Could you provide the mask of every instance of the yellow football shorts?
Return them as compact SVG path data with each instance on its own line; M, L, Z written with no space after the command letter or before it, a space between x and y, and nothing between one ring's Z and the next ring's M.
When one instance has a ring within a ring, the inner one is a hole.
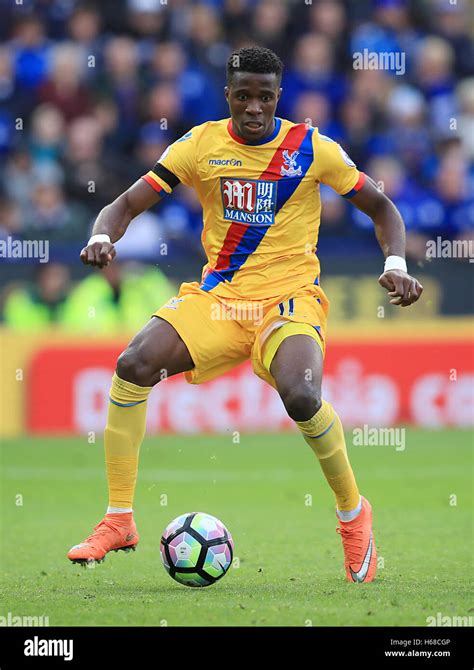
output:
M255 374L276 388L275 380L269 372L272 359L284 338L296 334L306 334L314 338L321 348L324 356L326 327L329 302L320 286L308 285L288 295L261 300L239 300L223 298L201 290L198 282L183 282L180 287L179 293L162 306L154 315L162 318L172 325L186 345L196 367L184 373L186 380L193 384L203 383L217 377L250 358Z

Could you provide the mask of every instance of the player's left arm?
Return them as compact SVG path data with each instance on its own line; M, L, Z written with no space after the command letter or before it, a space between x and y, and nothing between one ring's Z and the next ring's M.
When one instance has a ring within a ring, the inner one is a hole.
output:
M366 176L364 184L349 200L355 206L370 217L374 224L377 239L386 259L386 268L378 280L382 287L388 290L391 304L406 307L417 301L422 294L423 288L419 281L407 273L405 260L405 227L401 215L392 201L381 191L377 187L375 183L370 177Z

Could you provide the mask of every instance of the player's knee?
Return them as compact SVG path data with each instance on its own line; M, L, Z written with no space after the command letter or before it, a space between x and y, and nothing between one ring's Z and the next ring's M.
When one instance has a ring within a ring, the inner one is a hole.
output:
M280 393L283 402L288 415L295 421L304 421L312 418L317 411L321 408L322 400L320 392L310 383L302 383L288 388Z
M130 346L118 358L116 369L117 375L122 379L140 386L153 386L154 369L152 365L138 348Z

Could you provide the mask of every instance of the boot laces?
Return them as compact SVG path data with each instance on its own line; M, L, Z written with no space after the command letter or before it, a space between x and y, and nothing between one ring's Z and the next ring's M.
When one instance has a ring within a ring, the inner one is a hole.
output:
M105 535L109 533L111 530L117 533L116 527L106 519L103 519L100 523L96 525L91 535L87 537L84 543L87 544L93 544L99 540Z
M336 532L340 534L342 539L347 559L348 559L349 563L357 562L361 560L361 556L364 550L363 533L362 527L358 526L352 528L348 528L341 525L336 528Z

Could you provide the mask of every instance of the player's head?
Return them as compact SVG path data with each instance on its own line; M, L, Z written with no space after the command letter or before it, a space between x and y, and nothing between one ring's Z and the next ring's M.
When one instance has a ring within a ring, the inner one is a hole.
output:
M275 110L282 91L280 87L283 68L282 62L276 54L267 48L255 46L241 48L230 55L227 65L227 85L225 89L225 95L228 102L232 119L233 130L246 141L255 142L271 134L273 127Z

